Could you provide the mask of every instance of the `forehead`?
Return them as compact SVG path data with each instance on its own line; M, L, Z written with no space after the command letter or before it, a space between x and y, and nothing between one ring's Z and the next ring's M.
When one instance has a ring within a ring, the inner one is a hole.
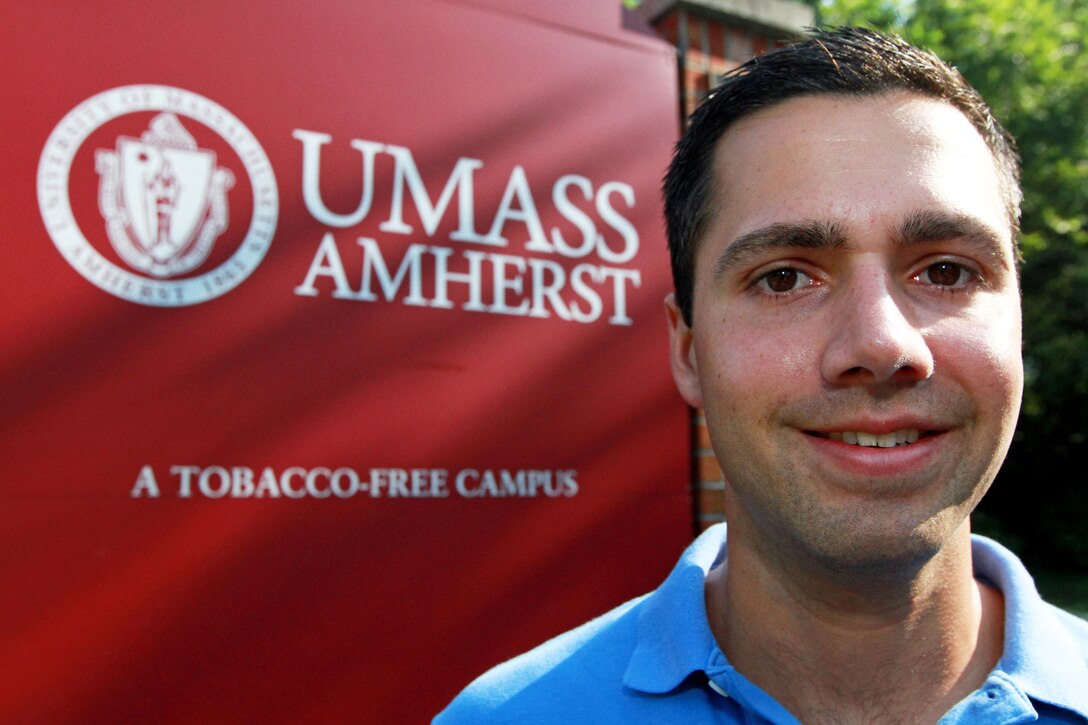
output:
M822 95L793 99L746 116L727 131L717 146L714 162L715 195L710 237L720 244L752 230L772 224L795 221L833 221L851 231L864 232L899 222L906 214L929 211L969 215L998 231L1011 245L1012 237L994 157L978 133L962 113L946 102L899 92L859 98Z

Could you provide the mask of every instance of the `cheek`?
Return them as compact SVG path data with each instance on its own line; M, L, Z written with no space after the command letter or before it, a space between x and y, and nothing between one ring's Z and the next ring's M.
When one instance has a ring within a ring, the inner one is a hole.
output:
M939 374L942 366L968 390L973 394L979 407L1001 411L1014 417L1018 411L1023 385L1023 370L1019 314L992 314L983 318L951 321L935 329L933 346Z
M721 320L711 335L696 338L696 353L704 392L711 391L712 400L704 400L706 406L715 405L724 410L739 411L781 407L805 394L806 389L819 380L819 354L812 340L782 327L771 329Z

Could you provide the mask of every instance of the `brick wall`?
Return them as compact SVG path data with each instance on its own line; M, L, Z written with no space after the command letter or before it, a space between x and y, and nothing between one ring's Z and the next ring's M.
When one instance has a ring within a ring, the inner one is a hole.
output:
M728 23L726 20L700 16L690 9L675 11L661 17L654 25L658 32L677 48L680 72L681 111L685 119L693 111L704 94L718 83L724 74L749 59L781 44L783 36L775 36L749 28Z

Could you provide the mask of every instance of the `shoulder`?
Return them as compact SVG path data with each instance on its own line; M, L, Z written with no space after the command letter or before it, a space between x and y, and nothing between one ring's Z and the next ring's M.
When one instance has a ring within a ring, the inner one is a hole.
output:
M1062 627L1069 635L1072 642L1080 651L1083 658L1088 662L1088 621L1055 606L1047 604L1053 615Z
M706 573L720 556L724 557L725 527L721 525L710 528L690 545L660 587L487 672L471 684L433 721L439 725L458 723L522 723L555 722L574 723L693 722L693 714L706 707L708 688L691 674L702 670L717 647L706 619L704 589Z
M584 717L587 705L597 702L605 703L621 696L623 675L637 640L637 623L639 607L646 596L630 601L591 621L494 668L471 683L433 722L437 725L447 725L452 723L529 722L546 718L550 721L562 720L561 714L569 707L577 705L579 713Z

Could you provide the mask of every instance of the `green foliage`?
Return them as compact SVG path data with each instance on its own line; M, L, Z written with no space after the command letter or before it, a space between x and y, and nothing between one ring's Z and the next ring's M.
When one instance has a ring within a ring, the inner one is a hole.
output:
M995 487L981 507L979 522L1022 544L1022 554L1036 562L1083 569L1088 557L1088 478L1079 464L1088 456L1088 145L1088 1L1074 0L819 0L820 23L861 25L894 32L950 61L982 94L1020 145L1024 194L1021 244L1025 259L1022 272L1027 380L1024 405L1013 449Z

